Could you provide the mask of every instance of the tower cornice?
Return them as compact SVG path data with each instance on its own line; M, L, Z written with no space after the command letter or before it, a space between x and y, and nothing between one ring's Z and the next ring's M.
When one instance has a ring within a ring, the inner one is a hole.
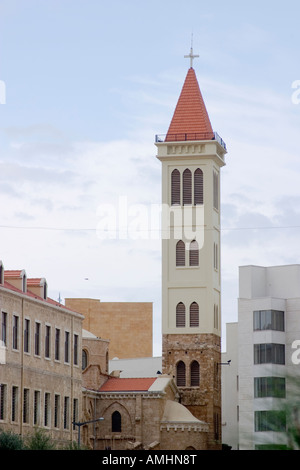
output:
M157 158L161 161L184 160L191 160L208 159L206 158L212 159L221 167L225 165L225 154L227 153L226 148L216 140L210 140L204 141L200 141L156 142L155 144L158 150Z

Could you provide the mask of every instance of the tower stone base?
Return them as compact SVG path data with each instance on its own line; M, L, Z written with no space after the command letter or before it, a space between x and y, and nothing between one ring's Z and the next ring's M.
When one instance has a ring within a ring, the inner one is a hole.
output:
M221 450L221 355L221 340L219 336L212 334L167 334L163 336L163 346L162 365L163 373L169 374L173 376L178 386L180 393L180 402L198 419L209 424L208 447L209 450ZM191 365L193 361L197 361L200 367L199 381L199 385L191 385ZM181 360L185 365L185 385L183 386L178 384L177 369L177 365Z

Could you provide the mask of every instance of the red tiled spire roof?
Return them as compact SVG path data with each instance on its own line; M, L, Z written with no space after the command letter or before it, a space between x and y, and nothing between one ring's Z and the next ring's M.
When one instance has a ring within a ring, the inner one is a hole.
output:
M117 392L123 391L121 392L130 391L148 391L148 390L157 378L109 378L102 386L99 391L102 392L114 392L119 391Z
M209 140L213 138L214 134L197 79L194 69L190 66L172 119L165 141L194 140Z

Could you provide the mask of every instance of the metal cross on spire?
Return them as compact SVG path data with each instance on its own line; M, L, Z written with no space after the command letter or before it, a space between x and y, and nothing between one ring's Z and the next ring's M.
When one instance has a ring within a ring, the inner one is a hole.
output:
M198 55L194 55L193 52L193 36L192 34L191 44L190 53L189 55L185 55L184 58L190 58L190 66L192 69L193 65L193 60L194 58L198 58L200 56Z
M198 58L200 56L198 55L194 55L193 52L193 47L191 47L190 52L190 54L189 55L185 55L184 58L190 58L190 66L192 69L193 65L193 60L194 58Z

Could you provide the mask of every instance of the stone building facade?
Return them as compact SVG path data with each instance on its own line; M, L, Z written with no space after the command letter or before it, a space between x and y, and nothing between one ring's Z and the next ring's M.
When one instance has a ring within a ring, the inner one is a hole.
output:
M149 302L102 302L98 299L68 298L65 301L66 306L71 309L82 313L84 316L83 328L102 338L109 339L110 343L109 352L109 359L118 358L145 357L151 357L153 349L152 340L153 342L153 324L152 315L153 305ZM132 341L133 333L136 340Z
M182 405L178 402L179 392L172 378L168 376L160 376L149 378L125 378L111 377L97 390L86 389L83 396L84 408L87 412L85 416L87 420L93 420L99 418L104 418L96 424L92 423L87 425L83 431L83 438L85 445L97 450L122 450L126 449L137 450L202 450L207 449L207 443L208 425L197 419Z
M112 370L108 374L108 357L109 341L104 340L83 329L82 339L83 353L87 355L83 360L83 370L82 421L89 422L82 426L81 436L81 443L94 450L130 450L162 450L207 449L208 433L208 424L194 417L186 407L179 403L180 394L172 376L158 374L147 377L147 370L139 377L134 376L122 378L122 370ZM118 365L120 361L110 361Z
M72 421L80 418L82 406L82 375L81 371L82 327L83 316L48 298L47 293L47 284L45 278L27 279L25 270L5 271L0 261L0 313L1 317L0 332L1 347L0 352L0 428L12 431L23 436L32 431L34 427L41 427L47 430L52 438L62 444L77 439L77 430L73 428Z

